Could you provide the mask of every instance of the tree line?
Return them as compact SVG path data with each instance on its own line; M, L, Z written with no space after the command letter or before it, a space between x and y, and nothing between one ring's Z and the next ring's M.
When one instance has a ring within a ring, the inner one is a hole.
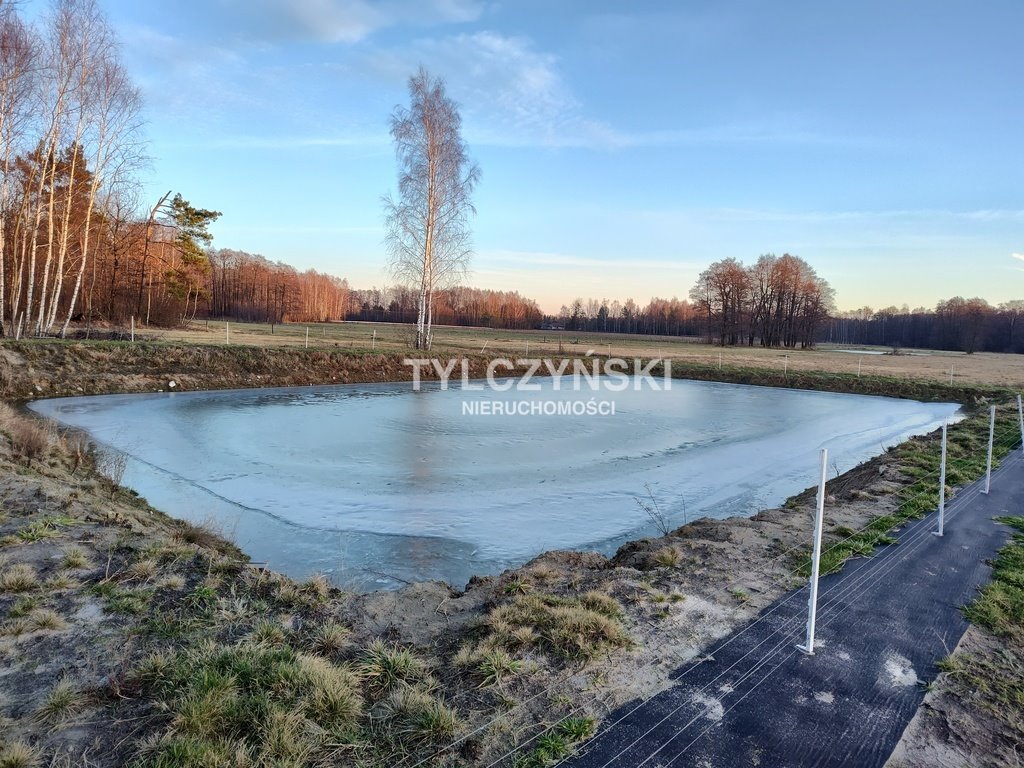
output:
M865 307L853 311L837 313L826 325L821 336L822 341L839 344L888 346L894 348L930 348L971 352L982 351L1024 353L1024 301L1014 300L994 306L978 297L967 299L957 296L937 303L934 309L920 307L912 310L906 305L899 308L893 306L877 310Z
M654 335L693 336L700 334L702 330L701 322L689 301L674 297L670 299L654 297L644 306L639 305L632 297L624 301L575 298L569 305L563 305L557 317L549 318L548 323L567 330Z
M498 291L461 286L432 289L432 322L438 324L513 329L540 328L545 318L536 302L513 291ZM350 291L347 319L364 321L414 323L419 319L421 305L418 287L396 285L392 287Z

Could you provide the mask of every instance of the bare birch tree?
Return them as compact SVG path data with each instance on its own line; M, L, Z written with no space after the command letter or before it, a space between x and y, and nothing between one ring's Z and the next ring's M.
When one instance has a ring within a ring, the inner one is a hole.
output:
M446 95L444 79L432 77L422 66L409 80L410 107L396 107L391 120L391 131L399 167L398 200L388 195L384 200L386 219L386 242L390 256L390 268L396 278L417 287L418 299L415 344L416 349L429 349L432 341L433 300L435 291L458 282L466 273L472 253L470 218L475 212L470 198L480 176L480 169L470 158L461 134L461 119L457 104Z
M6 272L7 266L5 258L8 250L8 212L11 196L11 177L13 172L15 155L23 142L27 124L31 114L29 102L32 86L33 69L37 53L37 43L10 3L0 3L0 336L4 335L4 310L7 298Z
M65 337L79 297L88 258L91 254L93 224L101 191L106 190L109 195L118 183L125 182L128 173L137 168L144 158L139 135L141 124L141 96L116 56L116 47L110 45L97 52L102 54L93 69L90 104L92 132L89 143L92 166L91 178L85 197L85 220L79 244L79 263L66 315L60 331L61 337ZM50 320L51 328L56 319L57 304L55 299Z

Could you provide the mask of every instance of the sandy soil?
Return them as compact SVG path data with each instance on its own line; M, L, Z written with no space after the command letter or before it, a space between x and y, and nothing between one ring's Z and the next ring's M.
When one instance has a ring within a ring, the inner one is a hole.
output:
M979 699L985 700L986 694L979 690L967 691L953 683L947 673L941 673L931 685L922 704L887 763L885 768L1006 768L1024 765L1024 744L1014 737L979 704ZM954 652L954 657L972 654L990 658L999 663L1005 663L1008 643L972 625L966 632Z

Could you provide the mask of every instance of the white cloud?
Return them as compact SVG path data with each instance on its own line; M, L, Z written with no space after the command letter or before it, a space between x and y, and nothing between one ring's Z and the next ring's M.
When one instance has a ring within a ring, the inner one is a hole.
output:
M404 81L420 64L446 80L450 93L461 105L466 124L466 137L471 144L506 146L540 146L570 148L622 149L631 147L727 144L786 144L836 146L881 146L884 142L870 138L838 135L815 129L801 116L783 115L769 116L760 122L688 128L623 131L607 121L588 114L585 105L579 101L563 73L558 56L538 48L528 37L504 35L491 30L440 37L422 38L402 47L377 48L366 55L363 66L391 81Z
M1024 261L1024 254L1015 252L1011 254L1012 258Z
M293 39L348 44L360 42L378 30L403 24L422 25L470 22L481 16L484 6L477 0L219 0L220 6L231 13L245 32L266 41Z
M538 50L528 38L502 35L491 30L439 38L421 39L401 48L379 49L367 56L366 65L388 79L404 79L421 64L436 75L444 77L450 94L460 103L466 123L466 135L471 144L518 146L607 146L621 143L613 129L600 121L587 118L560 71L556 55Z

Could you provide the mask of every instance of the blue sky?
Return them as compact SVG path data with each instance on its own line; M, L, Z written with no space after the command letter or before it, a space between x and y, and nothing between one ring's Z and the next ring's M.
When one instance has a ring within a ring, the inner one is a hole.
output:
M390 111L406 99L406 79L420 63L444 78L463 111L465 136L484 174L478 192L472 285L521 290L551 312L578 295L647 301L652 295L684 297L705 265L730 255L751 262L764 252L800 254L834 285L840 307L932 304L948 295L980 295L995 303L1024 296L1024 228L1024 45L1024 4L1018 0L659 2L428 0L100 0L122 36L127 64L145 92L153 161L147 180L149 198L173 188L198 205L223 211L214 243L345 276L358 288L386 282L380 197L395 187L395 163L387 131Z

